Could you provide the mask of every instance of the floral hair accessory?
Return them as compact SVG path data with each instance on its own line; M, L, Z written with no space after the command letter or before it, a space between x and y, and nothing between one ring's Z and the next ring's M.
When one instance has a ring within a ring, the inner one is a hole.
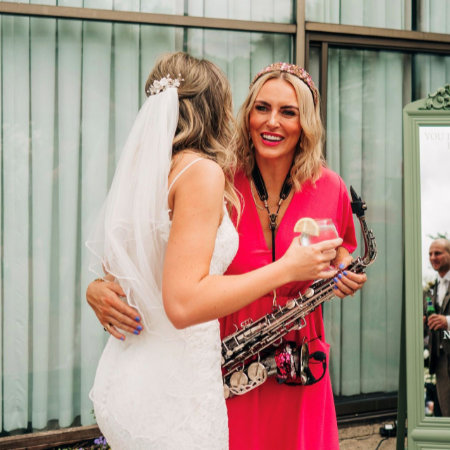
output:
M154 80L153 82L147 90L147 95L155 95L159 93L164 91L169 88L179 88L181 81L185 80L181 78L181 74L178 75L179 78L172 79L169 73L167 76L162 78L159 80Z
M303 68L299 66L292 64L282 62L278 62L270 65L266 67L258 73L254 78L250 86L253 86L256 81L262 76L268 73L277 71L289 73L297 77L303 81L307 85L311 92L313 97L314 104L316 105L318 101L318 92L310 74Z

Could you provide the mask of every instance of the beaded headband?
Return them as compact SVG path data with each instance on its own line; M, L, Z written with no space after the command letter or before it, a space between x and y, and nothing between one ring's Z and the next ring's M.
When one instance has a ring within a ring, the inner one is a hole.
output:
M310 74L306 70L299 66L292 64L282 62L278 62L270 65L266 67L258 73L256 75L251 83L250 87L262 76L268 73L277 71L289 73L295 76L301 80L307 85L311 92L313 97L313 101L316 106L318 99L318 92Z

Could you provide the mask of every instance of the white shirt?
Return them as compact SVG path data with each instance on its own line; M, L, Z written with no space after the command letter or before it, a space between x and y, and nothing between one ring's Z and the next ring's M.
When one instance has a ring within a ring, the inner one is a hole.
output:
M441 307L446 294L448 290L448 288L450 281L450 271L449 271L442 277L438 276L437 298L437 302L440 307ZM450 316L446 316L447 322L447 330L450 330Z

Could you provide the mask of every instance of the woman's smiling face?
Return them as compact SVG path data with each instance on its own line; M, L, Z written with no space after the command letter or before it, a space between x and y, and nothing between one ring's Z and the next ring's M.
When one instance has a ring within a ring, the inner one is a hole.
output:
M282 79L269 79L262 87L257 95L249 117L249 127L250 135L258 156L262 158L275 159L286 158L292 161L301 132L299 108L296 92L290 83Z

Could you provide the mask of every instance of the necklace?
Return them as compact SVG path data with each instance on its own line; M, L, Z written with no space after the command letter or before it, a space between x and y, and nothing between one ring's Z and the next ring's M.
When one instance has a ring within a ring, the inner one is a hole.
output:
M272 261L275 261L275 235L278 224L277 222L278 216L282 202L287 198L291 190L290 177L290 169L283 183L279 196L276 213L272 213L268 205L268 195L264 180L258 167L256 161L252 173L252 179L260 199L263 203L269 217L269 227L271 231L272 243ZM258 207L255 200L252 189L251 190L252 196L256 206ZM258 208L262 209L264 208L260 207Z

